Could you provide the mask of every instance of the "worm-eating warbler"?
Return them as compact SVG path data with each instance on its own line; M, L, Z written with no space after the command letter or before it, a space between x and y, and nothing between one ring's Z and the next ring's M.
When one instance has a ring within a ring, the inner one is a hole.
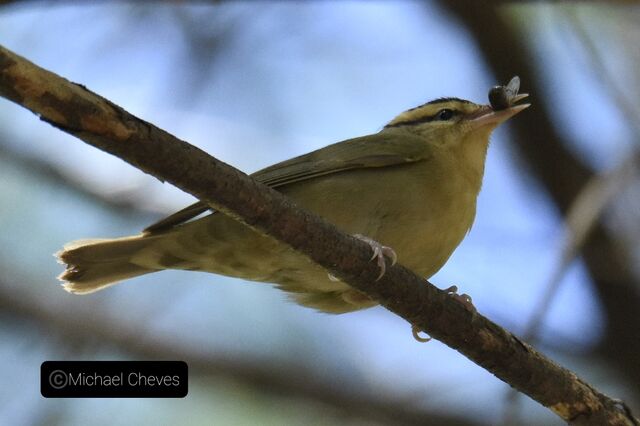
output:
M427 279L441 268L470 229L475 218L477 197L481 187L490 133L501 123L526 108L528 104L496 108L455 98L441 98L401 113L377 133L340 142L261 170L252 175L255 179L284 193L301 206L321 215L347 233L363 235L393 249L401 263ZM346 284L329 278L325 270L290 248L221 213L213 212L199 219L191 220L209 209L202 203L197 203L149 227L139 235L115 239L85 240L69 243L57 255L68 267L60 277L66 290L79 294L90 293L132 277L167 269L196 270L274 284L292 295L299 304L327 312L341 313L374 306L376 302ZM527 95L517 95L516 102Z

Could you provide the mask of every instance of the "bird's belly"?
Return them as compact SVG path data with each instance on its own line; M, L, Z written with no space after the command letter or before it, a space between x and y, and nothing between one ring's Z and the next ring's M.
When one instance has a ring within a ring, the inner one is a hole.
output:
M438 189L419 180L407 183L406 171L399 168L397 174L386 172L383 179L374 170L364 171L355 180L361 184L355 188L346 177L337 176L315 183L316 187L306 187L304 192L291 191L290 195L303 206L321 215L347 233L364 235L394 249L398 257L398 261L423 277L430 277L442 267L469 230L474 220L477 194L469 190L460 182L443 179ZM323 197L314 196L313 192L327 195ZM369 187L362 187L362 182L369 182ZM425 179L438 179L433 176L426 176Z
M399 218L396 223L382 223L373 238L385 245L392 247L398 255L398 261L418 274L427 278L435 274L445 263L460 243L472 225L474 214L471 208L462 206L458 209L448 208L444 206L437 215L422 215L421 217L408 215Z

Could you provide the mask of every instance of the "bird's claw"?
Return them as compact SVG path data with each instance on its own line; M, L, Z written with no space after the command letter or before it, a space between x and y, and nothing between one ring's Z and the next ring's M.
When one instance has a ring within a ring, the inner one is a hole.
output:
M472 302L472 298L468 295L463 293L462 295L457 293L458 289L456 285L454 285L444 290L446 293L465 306L465 308L471 312L476 312L476 309Z
M423 337L418 334L423 330L420 330L417 326L413 325L412 326L412 334L415 340L421 343L426 343L433 339L430 337Z
M375 259L377 264L380 269L380 273L376 280L377 281L381 279L384 275L386 271L386 265L385 256L391 260L391 267L397 263L397 255L391 247L385 246L372 239L367 237L360 234L353 234L354 237L369 244L373 251L373 254L370 260L371 261Z
M453 285L448 288L443 290L450 296L463 305L468 311L472 312L476 312L476 309L472 302L472 298L466 294L457 294L458 289L457 286ZM412 324L412 334L415 340L419 342L424 343L433 339L430 337L422 337L418 334L423 330Z

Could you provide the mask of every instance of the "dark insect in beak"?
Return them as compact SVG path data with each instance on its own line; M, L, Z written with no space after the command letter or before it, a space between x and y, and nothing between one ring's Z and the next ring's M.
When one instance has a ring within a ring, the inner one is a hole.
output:
M494 111L498 111L506 109L510 107L519 100L525 98L526 94L518 95L518 91L520 86L520 80L518 76L514 76L506 86L495 86L491 88L488 94L489 101L491 106Z
M509 100L504 86L495 86L491 88L488 95L490 104L495 111L503 110L509 107Z

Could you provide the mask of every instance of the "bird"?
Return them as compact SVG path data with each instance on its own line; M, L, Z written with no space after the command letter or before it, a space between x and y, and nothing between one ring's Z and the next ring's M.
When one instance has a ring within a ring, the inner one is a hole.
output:
M477 198L481 188L490 136L497 126L531 105L515 103L529 95L518 93L512 81L499 102L485 105L453 97L439 98L403 112L394 118L376 133L339 142L260 170L250 175L256 180L286 195L298 205L323 217L340 229L369 243L382 269L386 266L385 256L394 264L396 258L405 266L427 279L440 270L470 230L475 219ZM134 277L169 269L200 271L272 284L290 295L295 302L322 312L338 314L368 308L379 304L365 294L328 274L326 270L286 245L220 212L214 211L205 203L198 202L146 228L140 234L121 238L80 240L66 244L55 256L67 267L59 277L66 291L76 294L89 294Z

